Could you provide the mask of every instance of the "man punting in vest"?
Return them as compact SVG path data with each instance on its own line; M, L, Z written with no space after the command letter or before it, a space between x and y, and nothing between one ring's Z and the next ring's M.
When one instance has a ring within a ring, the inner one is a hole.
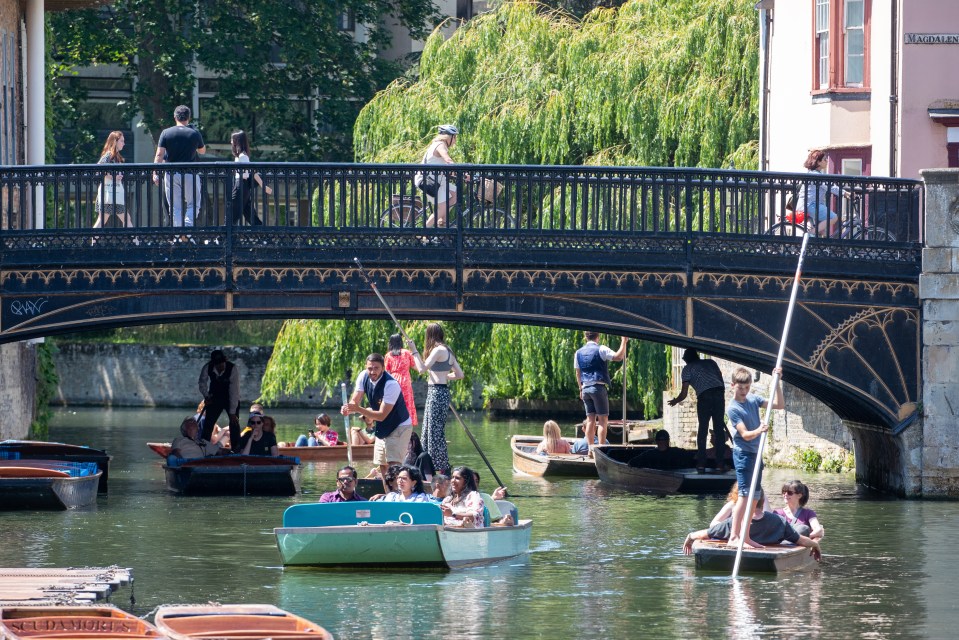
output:
M230 441L236 452L235 443L240 443L240 426L238 417L239 397L239 369L233 362L228 362L222 350L213 350L210 356L210 361L202 367L198 382L199 391L205 401L203 414L200 418L201 438L208 441L212 438L214 426L224 409L229 417Z
M373 461L379 467L382 478L390 465L402 463L406 455L412 429L412 421L398 382L385 371L384 357L376 352L367 357L365 370L357 378L352 399L340 409L343 415L358 413L366 420L375 422L374 434L375 440ZM369 400L369 409L359 406L365 396Z
M623 336L618 350L614 352L610 348L598 343L599 333L594 331L584 331L586 344L577 351L574 357L574 366L581 399L584 403L586 414L585 438L589 448L589 457L593 455L592 449L598 428L598 444L604 444L606 440L609 413L608 386L611 382L608 367L608 361L620 361L624 359L628 339Z

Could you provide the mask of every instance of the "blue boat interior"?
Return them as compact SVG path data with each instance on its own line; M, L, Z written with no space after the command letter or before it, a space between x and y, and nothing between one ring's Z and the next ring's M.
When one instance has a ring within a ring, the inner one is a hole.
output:
M97 462L79 462L55 460L44 460L24 459L24 464L32 467L39 466L66 473L71 477L86 477L96 475L99 470ZM15 455L0 455L0 460L20 460L19 454ZM14 452L5 452L9 454Z
M283 516L283 527L321 527L358 525L362 523L373 524L400 523L422 525L428 524L443 525L443 518L439 505L432 503L350 501L352 502L296 504L286 509Z

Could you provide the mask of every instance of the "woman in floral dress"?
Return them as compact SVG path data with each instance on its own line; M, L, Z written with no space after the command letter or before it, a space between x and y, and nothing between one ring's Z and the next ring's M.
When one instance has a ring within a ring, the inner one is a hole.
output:
M414 426L418 425L418 421L414 399L410 370L415 367L414 359L410 351L403 348L401 334L393 334L389 340L389 350L385 359L385 369L400 385L406 406Z

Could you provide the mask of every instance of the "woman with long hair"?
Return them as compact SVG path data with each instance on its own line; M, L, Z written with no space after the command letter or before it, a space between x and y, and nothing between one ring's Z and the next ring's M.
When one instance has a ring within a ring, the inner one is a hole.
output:
M389 337L388 351L385 357L385 369L400 385L407 409L414 427L418 425L418 419L414 399L410 370L415 368L414 360L410 351L403 348L402 338L400 334L394 334Z
M273 193L272 189L269 185L265 185L259 173L248 171L235 171L232 193L233 224L239 224L242 217L249 225L263 225L262 221L258 216L254 208L254 182L260 186L269 195ZM250 148L247 135L242 129L231 133L231 148L235 162L250 163Z
M132 227L133 223L127 215L125 207L125 194L123 184L123 174L113 170L108 170L104 174L102 183L98 189L96 209L99 214L92 228L111 227ZM116 130L109 133L106 140L97 164L119 164L125 161L121 153L125 145L124 132Z
M383 499L386 502L431 502L430 496L426 493L422 478L418 470L414 467L407 465L403 465L396 474L396 490L386 494Z
M537 447L536 453L544 455L555 454L568 454L572 453L570 443L562 438L559 424L552 420L544 422L543 439Z
M816 512L806 507L809 497L809 488L799 480L792 480L782 485L782 492L784 507L776 509L772 512L780 515L801 534L815 540L821 539L824 535L824 527L820 524Z
M470 468L461 466L454 469L452 473L450 485L450 494L443 500L441 507L444 517L445 526L471 527L480 528L484 526L484 505L483 500L476 486L474 473Z
M438 473L447 474L449 469L448 452L445 433L445 426L451 399L448 382L452 380L463 379L464 374L452 351L445 343L445 334L440 323L430 323L426 329L424 358L420 356L413 341L409 340L408 345L413 355L416 367L419 372L428 374L428 388L424 416L423 438L424 450L429 454Z

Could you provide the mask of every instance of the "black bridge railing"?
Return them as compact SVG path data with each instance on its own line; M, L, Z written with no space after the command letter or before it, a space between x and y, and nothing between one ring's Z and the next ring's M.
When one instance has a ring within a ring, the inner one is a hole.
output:
M195 164L134 165L7 166L0 170L0 214L5 249L109 247L120 237L140 243L186 240L225 245L235 236L255 232L261 245L264 237L317 237L354 233L407 240L410 247L434 242L462 248L461 237L499 238L488 246L520 248L522 242L545 238L607 238L618 242L650 236L670 241L689 236L718 235L791 245L819 211L836 214L836 237L820 237L825 247L897 247L882 252L882 260L916 262L922 240L922 183L914 180L845 176L670 168L488 165L405 165L200 162ZM429 198L418 185L435 189ZM77 238L72 245L62 238Z

